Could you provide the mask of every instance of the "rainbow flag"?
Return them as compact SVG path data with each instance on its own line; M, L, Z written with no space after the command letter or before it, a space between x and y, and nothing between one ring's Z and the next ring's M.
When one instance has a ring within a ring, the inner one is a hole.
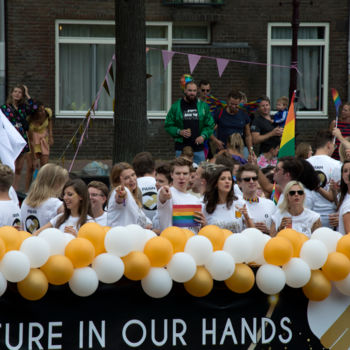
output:
M295 154L295 112L294 107L295 91L294 91L289 108L287 117L282 136L278 158L280 158L286 156L294 156Z
M278 192L276 188L276 184L274 181L273 189L271 195L271 199L275 205L277 205L280 195L280 194L279 190Z
M213 114L217 108L225 108L228 104L224 101L219 99L212 95L208 95L205 97L205 101L209 106L210 112ZM247 113L250 114L257 110L259 104L261 100L259 98L258 100L245 103L240 103L238 107Z
M333 100L335 105L336 111L336 115L338 116L339 109L341 105L341 101L338 91L336 89L332 88L331 91Z
M243 110L248 114L250 114L256 111L261 101L259 98L258 100L245 103L246 104L242 103L239 106L239 108Z
M182 227L188 227L199 226L199 223L194 220L195 218L194 213L196 212L200 212L202 211L202 207L199 203L199 205L187 204L189 205L173 205L173 219L172 217L173 226Z

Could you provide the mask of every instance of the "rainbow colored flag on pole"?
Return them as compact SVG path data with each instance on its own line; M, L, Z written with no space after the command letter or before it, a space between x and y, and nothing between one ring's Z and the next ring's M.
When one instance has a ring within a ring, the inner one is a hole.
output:
M286 156L294 156L295 154L295 116L294 103L296 91L294 91L293 94L288 112L288 113L281 140L279 154L278 153L278 158L280 158Z
M172 220L173 226L182 227L188 227L199 226L200 224L196 221L195 220L195 212L200 212L202 211L202 207L201 205L193 204L189 204L187 205L173 205L173 215Z
M336 111L336 116L338 116L340 105L341 107L341 100L339 94L337 90L333 88L331 88L332 97L335 105Z

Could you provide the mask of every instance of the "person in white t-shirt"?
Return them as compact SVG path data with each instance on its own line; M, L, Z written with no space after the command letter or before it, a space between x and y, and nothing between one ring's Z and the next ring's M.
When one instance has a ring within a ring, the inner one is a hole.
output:
M291 228L310 237L312 232L321 226L320 215L317 213L309 209L304 207L305 195L304 187L300 181L290 181L285 187L283 194L285 199L278 206L277 211L272 216L271 235L274 236L281 230L287 228Z
M142 209L142 195L137 185L137 180L135 172L133 168L130 164L121 161L113 166L110 176L110 182L114 189L111 193L108 203L107 218L107 225L111 227L120 226L125 226L131 224L137 224L145 228L151 228L152 224L145 214Z
M141 192L142 196L142 209L146 215L151 221L156 213L157 205L157 194L155 174L155 163L152 156L151 152L139 152L134 158L132 162L132 166L136 174L137 178L137 185Z
M60 213L63 212L63 202L58 198L61 194L64 185L69 179L67 170L59 166L52 163L47 163L39 171L36 178L31 185L30 190L21 207L21 212L23 223L23 228L30 233L32 233L39 229Z
M88 185L88 189L92 214L95 221L102 226L107 226L107 212L105 209L107 201L109 191L107 185L100 181L91 181Z
M228 167L222 166L218 166L218 167L212 176L207 186L207 189L204 196L204 201L205 205L204 214L206 218L207 224L216 225L222 228L227 229L233 232L240 232L244 229L244 224L248 227L254 227L254 224L249 215L246 204L243 200L236 197L233 188L232 170Z
M190 168L191 164L188 160L181 158L176 158L171 164L171 170L172 186L162 186L158 192L157 205L159 220L159 227L161 231L168 227L173 225L173 205L202 205L201 199L187 192L187 188L190 177ZM202 226L206 224L205 218L202 212L199 211L195 214L198 225ZM195 231L198 231L199 226L191 226L190 228Z
M340 198L337 206L337 210L339 213L339 223L337 229L337 231L344 235L350 232L350 161L345 160L343 165L341 169L340 194Z
M320 182L320 186L317 190L312 192L313 203L313 210L320 214L322 226L325 226L331 228L329 221L329 214L333 213L336 208L334 195L330 188L330 181L332 180L336 183L340 182L341 163L331 157L334 151L335 146L333 142L333 136L330 130L321 130L316 133L314 144L315 150L315 154L306 160L312 164L318 175Z
M63 195L64 209L63 213L59 214L48 223L35 232L33 233L37 235L47 228L55 227L63 232L72 234L72 235L76 236L81 226L87 222L94 222L92 216L87 186L82 179L77 178L68 181L64 186L62 193Z
M9 166L4 164L0 164L0 227L5 226L12 226L20 230L22 226L21 221L20 209L18 205L9 197L9 190L14 180L14 173Z
M254 223L255 227L267 234L270 234L271 222L271 217L276 210L275 204L269 199L264 198L258 195L259 188L258 185L258 180L259 168L252 164L247 163L243 165L238 169L237 176L237 180L238 180L243 193L243 199L247 206L248 212L250 217Z

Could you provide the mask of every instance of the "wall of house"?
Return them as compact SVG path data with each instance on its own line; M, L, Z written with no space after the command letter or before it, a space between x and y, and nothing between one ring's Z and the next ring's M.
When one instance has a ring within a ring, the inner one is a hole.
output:
M12 0L7 2L7 76L8 88L18 82L23 82L28 86L31 94L54 108L55 98L55 19L84 19L113 20L114 0L38 0L31 2L24 0ZM266 62L267 44L267 22L285 22L291 20L291 1L278 0L250 1L237 0L233 1L226 0L225 5L216 7L210 6L164 6L160 0L146 0L146 20L152 21L195 22L209 22L211 26L213 45L174 45L173 50L209 56L260 62ZM300 22L330 22L329 88L336 87L343 99L347 96L347 80L348 2L344 0L335 1L326 0L322 1L303 1L300 7ZM211 81L213 93L218 97L225 98L228 91L235 87L245 91L250 101L266 92L266 67L230 62L222 77L218 76L215 60L201 59L193 74L195 80L207 79ZM77 158L86 159L109 159L112 155L113 123L111 119L94 120L87 139L81 148ZM165 133L162 120L149 120L147 132L148 141L147 148L155 157L165 159L173 156L173 143L170 137ZM81 120L56 119L54 128L55 144L52 150L52 157L59 157L77 128ZM186 56L175 55L172 62L172 101L182 96L178 81L183 73L190 73ZM312 140L315 128L327 126L328 120L297 120L298 139ZM334 118L334 107L329 93L329 118ZM66 155L67 160L73 156L73 148Z

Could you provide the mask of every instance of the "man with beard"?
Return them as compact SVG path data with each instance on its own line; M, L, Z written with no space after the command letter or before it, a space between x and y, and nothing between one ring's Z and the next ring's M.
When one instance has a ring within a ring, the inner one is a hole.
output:
M176 157L179 157L184 146L191 146L194 152L194 157L193 161L198 164L205 159L203 142L212 135L214 128L214 120L210 114L208 105L204 102L197 99L197 86L193 81L186 83L184 93L185 96L174 103L171 107L167 115L165 122L165 130L175 139L175 145Z
M218 150L220 150L226 147L227 140L229 136L235 133L239 133L244 141L249 150L252 149L252 138L250 130L250 118L246 113L239 109L239 105L242 101L242 94L238 91L231 91L227 97L227 107L219 110L215 113L214 120L217 127L216 131L217 137L213 136L211 137L214 141Z

